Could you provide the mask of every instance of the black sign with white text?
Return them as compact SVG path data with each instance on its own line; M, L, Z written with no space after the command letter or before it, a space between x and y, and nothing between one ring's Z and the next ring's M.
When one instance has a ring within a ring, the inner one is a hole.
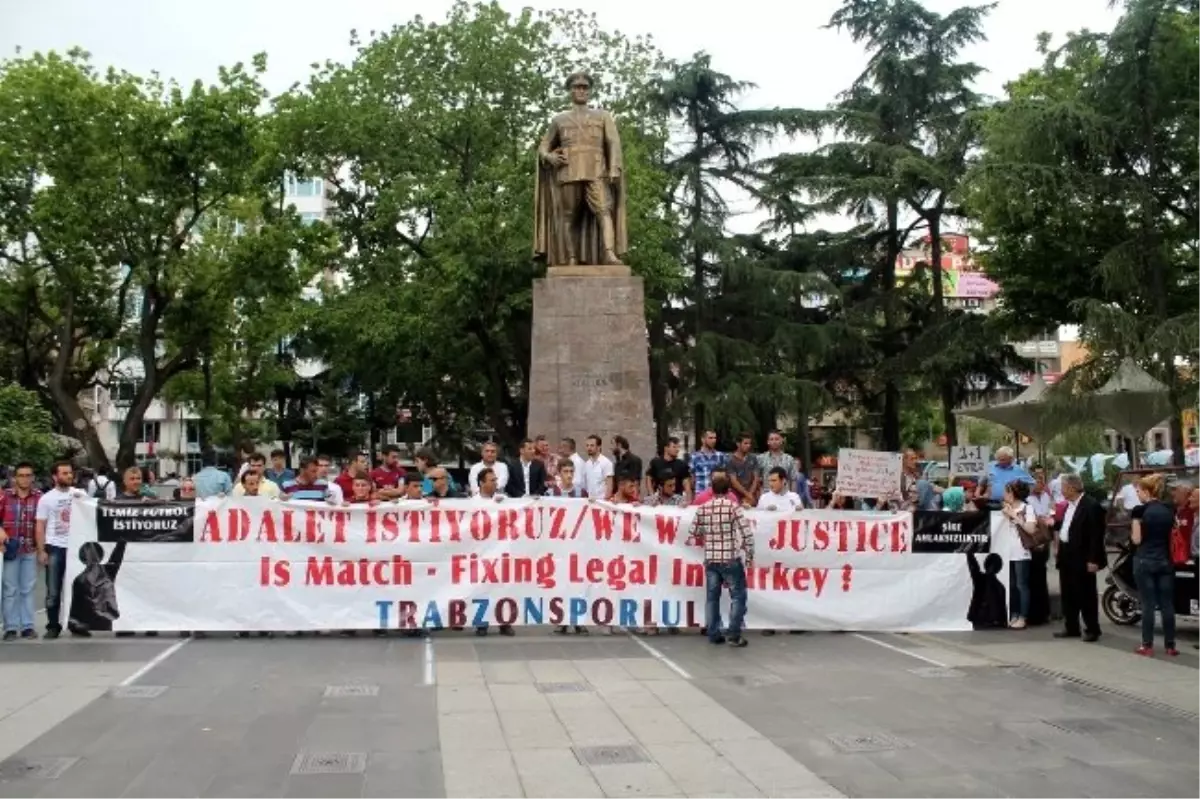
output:
M990 551L990 515L987 511L956 513L933 511L915 511L913 515L913 539L912 552L917 553L986 553Z
M189 543L194 540L193 525L195 501L143 501L102 500L97 502L96 514L97 539L102 542L156 543Z

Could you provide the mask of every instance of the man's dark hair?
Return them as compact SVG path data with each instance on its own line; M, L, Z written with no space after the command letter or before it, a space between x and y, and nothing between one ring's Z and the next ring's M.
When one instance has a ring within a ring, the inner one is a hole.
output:
M602 446L602 438L596 434L592 434L587 437L587 441L594 442L598 446Z
M485 468L480 471L477 480L478 484L482 484L488 476L492 476L495 475L495 470L486 466Z
M519 444L519 448L523 449L527 444L532 444L535 442L530 438L526 437L522 438Z
M634 476L629 474L621 474L617 479L618 484L638 483L638 479Z
M568 444L570 448L573 452L577 449L577 445L575 439L570 437L565 437L561 439L561 441Z
M56 475L60 471L62 467L73 468L71 462L66 460L60 460L55 462L52 468L52 474Z
M301 458L299 464L300 471L307 468L311 465L318 464L319 460L319 456L313 456L309 455Z
M262 453L258 452L254 452L249 455L248 459L247 459L249 463L261 463L265 464L266 458Z
M617 446L627 451L630 451L630 445L628 439L622 435L615 435L613 439Z
M587 82L589 89L594 88L595 84L593 77L588 73L584 71L578 71L570 74L567 78L564 85L566 90L570 91L579 79Z
M788 482L788 476L786 470L781 467L775 467L770 469L768 475L778 476L785 484Z
M714 496L721 496L727 493L731 490L731 482L728 476L721 472L714 470L712 474L711 485Z
M424 447L422 447L415 452L414 459L419 459L425 461L427 467L433 467L438 465L438 459L432 449Z
M537 434L534 438L535 443L548 440L546 434Z
M669 436L664 447L672 445L676 445L677 446L681 444L681 442L679 438L675 436Z
M15 465L13 473L15 477L15 473L23 469L28 469L32 472L36 473L36 469L32 463L28 461L21 461Z
M246 481L247 477L252 475L256 477L259 477L258 473L250 470L245 470L241 475L241 476L238 480L238 482L244 485Z
M667 470L660 470L655 476L654 481L660 486L668 481L674 482L676 479L674 472Z
M709 434L718 435L717 431L712 428L706 428L703 432L703 437L705 437Z
M387 455L393 453L400 453L401 449L398 445L392 444L388 444L383 446L381 450L382 454L386 456Z
M1029 485L1023 481L1015 481L1008 484L1008 487L1016 500L1021 501L1026 500L1029 494Z
M713 467L710 471L710 478L719 475L728 476L727 468L723 465L718 465Z
M737 442L740 444L742 441L749 440L753 443L753 434L747 431L743 431L737 435Z
M781 438L784 437L783 433L778 429L772 429L768 431L768 436L773 435L779 435Z
M203 467L216 467L218 462L218 456L215 450L211 448L206 448L201 454L201 462Z
M315 457L317 461L324 461L328 463L332 463L332 459L329 455L325 454L319 454Z
M270 451L270 456L272 459L277 457L280 458L286 458L285 452L281 449L274 449Z

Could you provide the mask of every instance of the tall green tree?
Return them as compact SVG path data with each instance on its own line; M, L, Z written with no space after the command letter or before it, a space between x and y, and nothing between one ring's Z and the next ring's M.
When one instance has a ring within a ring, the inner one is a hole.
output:
M273 208L270 200L282 183L283 170L265 133L260 107L265 95L258 79L266 60L221 69L215 84L184 87L113 70L98 72L82 51L33 56L0 63L0 323L6 347L20 353L20 380L44 398L64 429L81 438L94 465L108 465L108 459L79 398L98 384L119 378L113 367L128 363L138 385L121 425L117 466L131 465L145 412L167 383L197 367L203 354L228 335L231 310L238 298L269 295L268 284L296 269L296 241L303 238L296 219ZM204 228L233 202L258 202L268 225L230 242Z
M1198 5L1195 1L1129 0L1112 32L1073 34L1056 50L1045 35L1039 42L1045 63L1008 86L1008 98L991 113L984 131L985 154L974 173L970 203L990 249L988 269L1002 284L1006 304L1013 318L1041 329L1064 323L1078 323L1091 356L1074 380L1080 391L1096 387L1124 357L1132 357L1167 386L1172 407L1171 444L1179 464L1184 456L1181 411L1195 402L1195 379L1200 339L1197 214L1200 92Z
M806 127L816 135L837 137L813 152L788 154L771 160L775 183L791 186L805 198L791 202L815 212L847 214L863 227L870 252L861 264L868 272L848 286L844 295L847 323L864 331L877 355L873 364L860 363L859 399L878 415L883 447L897 450L901 445L901 396L916 374L941 397L945 427L953 435L953 414L967 376L999 345L995 338L966 358L944 358L948 331L973 326L971 318L948 313L944 303L941 259L943 220L958 213L956 197L974 139L973 116L981 101L970 86L980 68L957 57L963 47L982 38L981 23L990 6L961 8L944 15L931 11L915 0L845 0L829 21L829 26L848 32L854 42L865 45L869 58L865 69L831 108L809 112ZM896 262L912 233L928 229L931 243L930 281L897 285ZM928 294L915 293L922 284Z
M726 268L738 257L756 259L760 254L739 253L726 228L730 210L722 193L730 186L753 188L755 147L776 136L799 128L797 113L789 109L740 109L738 99L753 86L714 69L709 54L698 53L688 61L676 64L651 87L648 104L676 124L678 143L665 164L671 179L670 204L683 225L678 248L690 285L679 299L680 312L676 314L676 334L686 347L682 360L685 388L679 399L688 407L677 409L678 415L692 418L697 439L719 420L732 427L728 432L756 426L754 416L773 417L771 408L755 408L752 398L773 398L765 404L775 407L778 385L758 367L755 347L763 344L762 337L741 335L736 328L754 325L744 304L742 317L731 321L720 300L733 286ZM744 280L737 285L748 290L751 282Z
M331 367L380 403L402 402L449 439L485 426L510 443L525 434L530 353L532 280L540 274L531 254L535 145L552 115L565 105L564 80L573 69L588 70L597 80L597 100L614 112L626 143L632 267L646 278L649 296L679 268L659 255L671 230L665 223L654 160L666 128L643 115L638 99L661 59L651 43L602 30L591 17L571 12L509 14L498 5L457 3L442 23L418 18L357 44L350 64L325 64L307 85L278 100L279 132L292 170L323 178L331 188L332 222L346 252L337 265L349 277L345 289L325 298L325 311L311 332Z

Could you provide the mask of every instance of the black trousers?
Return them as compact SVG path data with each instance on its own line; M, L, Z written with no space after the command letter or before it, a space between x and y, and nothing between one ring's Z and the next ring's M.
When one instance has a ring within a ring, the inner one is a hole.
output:
M1029 625L1038 625L1047 623L1050 619L1051 611L1047 577L1047 568L1050 555L1047 548L1040 550L1036 550L1031 553L1030 588L1030 613L1026 620Z
M1086 571L1086 566L1080 567L1073 564L1059 569L1065 632L1079 634L1081 617L1084 632L1099 634L1097 580L1097 574Z

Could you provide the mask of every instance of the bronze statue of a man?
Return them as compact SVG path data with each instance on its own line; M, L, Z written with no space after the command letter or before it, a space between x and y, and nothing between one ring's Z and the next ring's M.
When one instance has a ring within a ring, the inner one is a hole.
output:
M573 108L554 116L538 147L538 173L535 191L534 255L545 259L549 266L580 265L621 265L621 257L627 252L626 211L624 169L620 139L613 117L605 110L587 107L593 79L583 72L569 76L567 83L573 104Z

